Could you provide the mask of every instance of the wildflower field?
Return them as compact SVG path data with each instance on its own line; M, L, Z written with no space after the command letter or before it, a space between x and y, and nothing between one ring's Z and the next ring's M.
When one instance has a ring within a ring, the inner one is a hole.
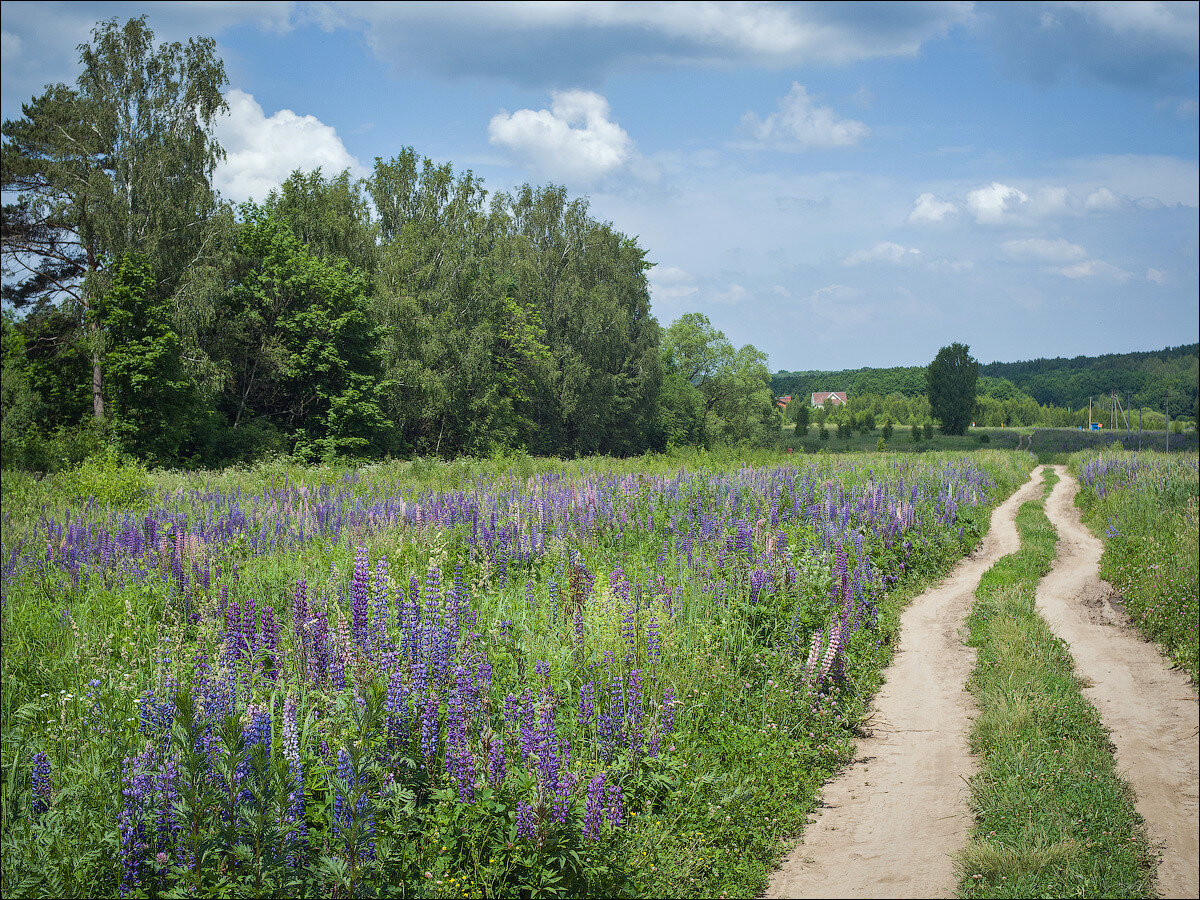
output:
M1091 530L1105 541L1100 573L1123 597L1128 614L1146 636L1160 643L1171 660L1187 672L1194 685L1200 678L1200 649L1198 645L1200 558L1200 527L1198 477L1200 458L1195 452L1168 456L1160 453L1123 451L1115 447L1099 452L1073 454L1070 463L1082 486L1077 501Z
M1034 460L1028 453L949 454L611 460L394 463L359 469L299 468L281 463L218 473L149 473L111 459L43 480L6 472L3 499L2 857L0 891L7 896L357 896L752 895L808 817L820 785L852 752L854 731L889 656L901 605L978 543L993 506L1026 478Z

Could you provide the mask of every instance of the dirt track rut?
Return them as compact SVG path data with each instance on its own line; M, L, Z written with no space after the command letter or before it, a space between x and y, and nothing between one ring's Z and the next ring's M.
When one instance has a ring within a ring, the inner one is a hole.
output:
M1168 669L1156 646L1142 639L1113 604L1115 590L1097 576L1103 545L1083 524L1073 502L1079 483L1062 467L1055 466L1061 479L1047 502L1047 514L1059 532L1058 557L1052 571L1041 581L1037 593L1038 610L1053 630L1070 645L1078 674L1092 685L1082 692L1098 711L1116 746L1118 769L1133 788L1152 843L1162 849L1158 886L1163 897L1196 897L1200 889L1198 803L1200 711L1196 694L1185 673Z
M1039 472L993 512L989 532L974 554L960 563L946 579L913 600L902 614L899 649L873 704L872 735L858 742L858 760L824 789L824 810L805 831L804 840L786 859L768 887L766 897L952 897L956 884L952 855L964 844L971 825L966 781L974 769L967 742L974 705L964 686L974 664L975 651L963 644L964 622L981 576L997 559L1020 548L1014 520L1020 504L1038 495L1042 481Z

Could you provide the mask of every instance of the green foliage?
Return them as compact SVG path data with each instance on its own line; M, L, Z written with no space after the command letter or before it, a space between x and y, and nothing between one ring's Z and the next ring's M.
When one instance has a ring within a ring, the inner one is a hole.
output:
M1171 392L1173 409L1193 411L1200 407L1200 350L1195 343L1158 351L981 365L978 385L979 401L985 411L975 420L990 426L1031 425L1058 427L1085 424L1088 397L1105 396L1115 389L1121 397L1126 409L1143 407L1163 414L1166 390ZM772 390L778 395L805 395L837 385L846 387L851 399L864 396L889 397L896 406L890 411L899 423L907 423L907 413L897 414L902 401L921 397L926 391L924 367L830 371L778 372L772 376ZM1076 417L1080 410L1086 411L1082 422Z
M770 379L765 355L749 344L736 351L723 333L714 327L704 314L689 313L680 317L666 330L663 340L663 351L667 371L676 374L694 387L703 401L703 423L708 443L774 446L778 440L781 418L769 388Z
M94 305L94 315L102 323L107 342L103 365L108 384L110 427L114 436L127 450L148 461L169 464L196 451L190 437L196 432L196 400L192 387L181 371L179 338L173 327L171 303L160 297L152 269L145 257L129 254L112 267L108 290Z
M894 432L894 427L891 419L890 418L885 421L882 431L882 439L886 441L890 441Z
M293 453L309 459L352 455L369 456L381 453L390 426L381 406L386 383L381 379L377 329L368 314L366 278L343 261L333 265L312 255L284 223L268 211L247 204L237 244L242 259L240 277L224 301L216 355L228 366L229 382L220 402L233 430L254 421L289 434Z
M927 370L926 376L928 397L933 415L940 420L942 433L954 435L964 435L971 421L971 414L975 406L978 371L978 362L969 355L969 346L954 343L941 349Z
M146 469L138 463L121 457L116 448L109 446L99 453L88 458L61 477L67 495L78 500L93 498L100 503L118 507L134 507L144 502L152 492L152 482Z

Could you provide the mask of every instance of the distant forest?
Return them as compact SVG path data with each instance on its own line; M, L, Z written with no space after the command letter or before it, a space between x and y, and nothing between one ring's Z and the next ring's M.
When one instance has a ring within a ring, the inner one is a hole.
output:
M1071 415L1087 408L1090 395L1097 407L1106 406L1109 393L1115 391L1125 409L1164 412L1166 397L1170 391L1171 418L1196 417L1200 393L1200 345L1195 343L1156 351L1049 359L981 365L978 389L981 412L1007 407L1011 421L991 421L986 424L1063 425L1075 423ZM845 391L862 403L889 397L901 409L907 408L899 400L911 401L926 396L925 366L830 371L780 371L771 377L771 390L778 396L806 397L817 391Z

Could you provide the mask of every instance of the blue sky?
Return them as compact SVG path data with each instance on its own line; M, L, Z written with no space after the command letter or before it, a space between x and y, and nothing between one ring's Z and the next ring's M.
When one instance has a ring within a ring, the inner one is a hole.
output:
M212 35L227 65L229 114L218 130L229 155L216 180L225 197L260 197L296 167L365 173L376 156L388 158L405 146L480 175L492 192L552 180L589 197L593 214L638 239L650 259L653 309L664 326L686 311L702 311L737 344L752 343L768 353L773 370L925 364L942 345L960 340L983 362L1152 349L1200 340L1198 245L1198 4L1145 3L668 4L38 3L2 3L2 114L7 120L48 81L75 81L77 47L97 20L146 13L159 39Z

